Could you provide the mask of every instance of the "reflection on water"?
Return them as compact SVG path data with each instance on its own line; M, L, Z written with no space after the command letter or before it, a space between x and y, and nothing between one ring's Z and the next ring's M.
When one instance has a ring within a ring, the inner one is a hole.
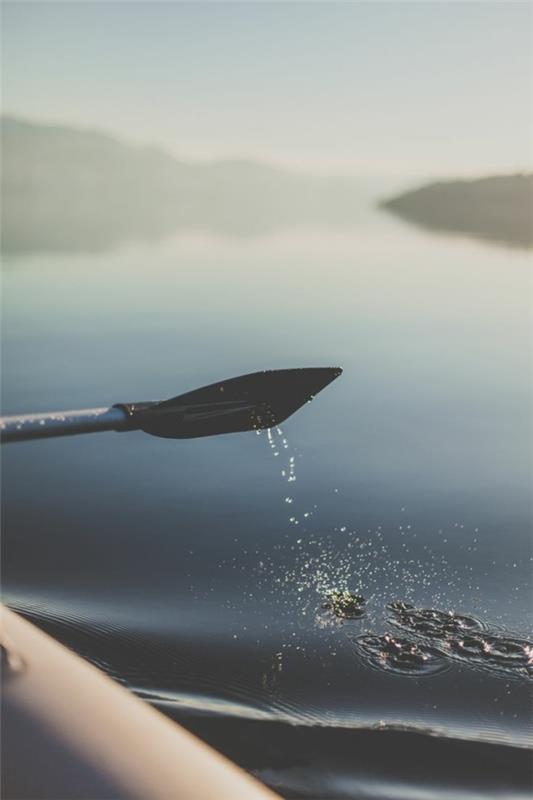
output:
M9 602L119 680L188 725L288 796L352 797L379 777L382 797L412 796L412 774L396 755L410 750L404 737L417 731L428 762L451 792L439 764L460 762L470 740L472 759L463 778L481 798L500 791L493 762L517 796L527 795L530 681L522 664L531 635L530 396L527 257L523 253L426 236L383 215L367 216L356 233L292 232L245 241L180 235L151 246L130 246L105 254L27 255L8 260L4 281L4 413L104 405L123 399L168 397L224 377L266 368L342 364L344 376L284 424L281 430L175 442L135 433L92 436L4 447L4 587ZM366 600L362 616L340 617L323 606L334 592L360 596ZM425 664L447 665L425 675Z

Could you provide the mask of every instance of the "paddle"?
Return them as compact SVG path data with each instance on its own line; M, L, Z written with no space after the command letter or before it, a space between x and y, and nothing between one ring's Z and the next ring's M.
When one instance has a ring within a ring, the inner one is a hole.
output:
M106 408L0 417L0 442L4 443L103 431L124 431L141 430L159 437L182 439L269 428L281 423L342 373L341 368L311 368L264 371L226 380L200 388L168 400L151 402L118 403Z

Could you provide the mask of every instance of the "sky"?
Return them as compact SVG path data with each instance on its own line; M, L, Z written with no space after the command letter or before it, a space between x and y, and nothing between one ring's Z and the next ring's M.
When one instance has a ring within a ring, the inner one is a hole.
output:
M182 158L250 158L308 167L350 169L383 174L480 174L531 169L533 161L533 4L507 2L153 2L96 2L26 2L3 2L2 111L33 120L68 124L105 130L127 141L156 144Z

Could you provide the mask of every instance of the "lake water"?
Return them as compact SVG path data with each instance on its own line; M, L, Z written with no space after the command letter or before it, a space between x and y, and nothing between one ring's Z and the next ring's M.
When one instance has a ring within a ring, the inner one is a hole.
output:
M348 229L280 230L264 236L223 237L191 232L153 242L129 242L105 252L22 253L4 258L3 367L4 413L104 406L114 402L165 398L223 378L267 368L341 365L344 374L277 431L182 441L109 433L9 446L3 450L4 592L8 603L289 797L354 798L529 796L531 729L530 683L532 568L531 261L528 252L419 230L383 213L367 210ZM363 616L344 620L325 607L328 591L348 589L366 598Z

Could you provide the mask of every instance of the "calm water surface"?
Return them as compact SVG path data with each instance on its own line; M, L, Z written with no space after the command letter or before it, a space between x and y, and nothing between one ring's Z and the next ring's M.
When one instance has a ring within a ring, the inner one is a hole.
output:
M219 379L264 368L342 365L345 374L278 430L180 442L155 439L142 434L106 434L6 447L3 453L4 588L7 601L116 678L195 731L289 797L415 797L449 796L527 795L532 738L527 644L531 637L531 421L530 256L522 251L422 232L386 216L368 213L350 230L285 231L259 238L216 238L190 232L152 244L134 243L100 254L34 254L5 258L3 327L4 413L97 406L119 401L160 399ZM343 620L323 606L329 590L354 590L367 600L361 617ZM400 600L414 609L387 608ZM462 615L422 614L421 609Z

